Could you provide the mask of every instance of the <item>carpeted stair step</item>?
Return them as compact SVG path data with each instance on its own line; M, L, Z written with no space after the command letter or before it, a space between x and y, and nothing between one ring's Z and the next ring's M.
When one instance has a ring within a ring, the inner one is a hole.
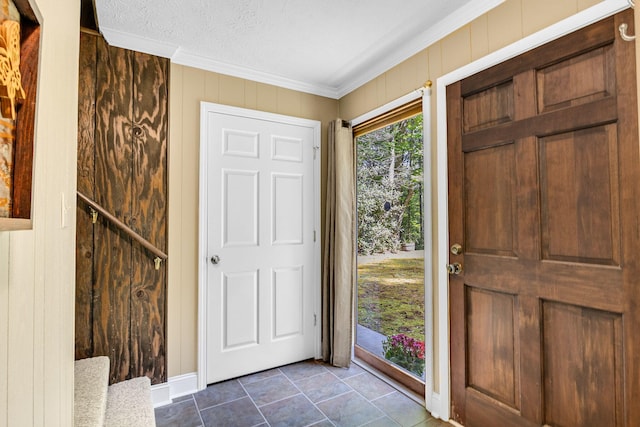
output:
M74 427L88 427L103 426L104 424L107 402L109 367L109 358L104 356L79 360L75 362L74 370L75 374L74 381L75 386L74 397Z
M74 427L155 427L155 417L151 394L150 378L142 377L128 380L108 386L108 382L110 366L109 358L105 356L100 356L76 361L74 370L75 375L74 382L75 386L74 397Z
M155 416L151 394L150 381L148 377L141 377L128 380L109 386L107 406L104 427L155 427Z

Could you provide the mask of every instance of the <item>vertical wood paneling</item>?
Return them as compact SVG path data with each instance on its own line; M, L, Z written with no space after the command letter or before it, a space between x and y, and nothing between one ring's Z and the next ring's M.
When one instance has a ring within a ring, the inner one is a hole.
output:
M0 320L0 378L0 426L73 426L73 400L74 258L75 228L72 223L62 228L60 222L60 194L64 194L70 206L76 189L75 170L77 113L79 2L71 0L32 0L15 3L30 3L47 25L41 41L35 44L39 47L39 70L43 71L38 81L37 105L38 119L35 128L33 178L33 230L17 232L0 232ZM68 214L73 219L73 210Z
M167 251L167 223L168 61L154 56L110 47L98 36L83 34L81 47L78 134L78 188L162 251ZM111 362L110 382L118 382L134 376L148 375L154 384L166 381L166 314L166 264L156 271L153 255L104 219L92 225L85 205L81 203L78 208L77 239L76 358L107 355Z
M9 233L0 233L0 345L0 366L3 367L0 371L0 427L8 427L8 421L7 417L8 407L8 373L6 367L8 367L8 355L9 357L8 345L2 345L8 342L9 316L9 285L8 262L10 250L9 239Z
M168 117L167 60L136 52L133 61L134 71L133 141L133 204L131 225L133 229L160 249L166 252L167 180L167 147ZM133 376L148 375L155 384L166 380L165 363L165 296L166 270L164 264L156 271L151 255L138 245L133 244L133 269L131 293L131 344Z
M30 240L24 240L10 239L9 276L10 285L8 290L9 312L8 332L10 351L7 364L8 386L8 408L9 426L26 426L33 425L33 416L35 409L35 363L40 360L35 357L36 347L42 347L41 343L36 340L35 327L35 307L37 298L35 280L33 269L23 277L19 283L12 282L15 273L21 264L20 260L29 259L37 259L35 252L36 241L40 236L35 236ZM42 197L35 202L45 208Z
M181 200L183 207L188 206L193 208L183 210L181 223L173 225L180 231L179 241L179 249L182 259L182 271L180 297L181 309L184 316L180 326L180 337L176 337L185 348L180 348L180 355L182 359L183 373L193 372L197 370L197 309L198 301L197 294L198 272L198 216L199 142L199 123L200 101L205 83L208 79L206 72L185 67L183 73L181 123L182 177ZM219 83L222 87L222 77ZM185 236L194 236L186 239Z
M126 224L130 224L132 200L132 168L131 119L133 110L132 95L132 52L109 47L100 39L98 43L96 115L95 185L97 202ZM101 220L95 229L95 288L93 334L94 334L94 355L109 355L111 364L110 382L116 382L128 378L130 371L130 305L132 261L131 245L118 230Z
M175 142L168 145L168 175L172 178L168 180L168 191L171 202L168 206L168 217L167 238L168 252L172 254L171 259L167 264L167 327L166 331L168 339L167 352L171 357L167 358L167 375L172 376L182 372L182 365L181 348L189 348L188 341L183 342L184 338L181 333L182 301L180 286L172 285L181 283L183 261L180 248L181 234L179 227L182 222L182 178L181 174L182 168L182 153L181 144L176 143L182 139L180 126L169 126L169 140ZM172 94L180 93L182 85L183 67L170 64L169 87L173 89ZM181 116L183 96L171 96L169 100L169 117ZM215 85L217 91L217 79Z
M96 68L96 37L81 32L80 41L78 123L77 184L79 191L91 198L95 198L94 189L95 112ZM92 311L93 291L93 245L94 237L90 214L86 205L79 203L76 210L76 283L75 326L75 359L90 357L93 351L92 333L93 315Z
M159 249L166 252L167 223L168 61L154 56L110 47L98 36L83 34L81 47L78 145L78 188ZM103 355L109 356L111 363L110 382L118 382L133 376L149 376L154 384L166 381L166 263L155 271L154 256L102 218L93 226L83 203L78 209L77 239L76 358Z

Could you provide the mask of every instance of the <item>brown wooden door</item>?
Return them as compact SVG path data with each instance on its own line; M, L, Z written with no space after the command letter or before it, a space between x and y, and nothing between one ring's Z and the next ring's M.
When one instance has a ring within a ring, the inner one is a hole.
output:
M633 23L632 13L627 11L447 87L448 119L450 244L461 243L464 253L450 256L450 262L463 264L463 273L450 276L452 418L465 426L640 426L640 282L639 267L640 241L640 162L638 140L634 44L622 41L616 33L621 22Z

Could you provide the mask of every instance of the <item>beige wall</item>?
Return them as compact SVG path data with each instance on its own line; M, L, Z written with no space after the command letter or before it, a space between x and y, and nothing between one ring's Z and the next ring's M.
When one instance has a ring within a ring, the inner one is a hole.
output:
M41 20L41 42L36 125L33 213L33 229L26 231L0 232L0 426L71 426L73 422L74 299L75 279L75 202L79 14L80 2L76 0L32 0L32 4ZM61 229L61 196L63 192L69 209L68 226Z
M420 87L428 80L434 81L431 103L432 107L432 169L433 237L437 237L438 216L438 202L435 198L437 185L435 145L437 129L436 116L436 100L438 95L435 89L435 83L438 78L450 72L501 48L598 3L601 0L507 0L499 6L425 49L402 63L340 99L339 106L341 118L350 120L400 97ZM437 266L444 264L437 259L437 249L438 242L434 240L432 248L434 254L433 265L434 301L438 301L437 288ZM434 381L435 391L439 390L439 373L436 369ZM438 318L434 315L434 331L438 332ZM436 365L439 363L437 349L435 349Z
M322 121L322 145L326 145L326 130L328 122L337 117L339 103L335 100L178 65L172 63L170 84L169 198L168 320L167 353L169 377L196 372L197 366L198 215L200 102L204 101ZM326 150L323 149L322 164L324 177L326 166ZM324 201L324 184L321 195Z

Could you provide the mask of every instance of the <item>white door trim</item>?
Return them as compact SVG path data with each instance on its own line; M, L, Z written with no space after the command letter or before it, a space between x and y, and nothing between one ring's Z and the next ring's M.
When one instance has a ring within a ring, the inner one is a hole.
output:
M320 259L321 252L320 193L321 125L319 121L288 116L206 102L201 102L200 115L200 155L199 188L198 277L198 369L197 376L198 390L204 390L207 385L207 297L207 264L208 260L207 247L207 221L208 215L206 202L208 181L208 166L207 125L206 114L212 112L293 125L313 128L314 166L314 229L316 233L316 238L314 244L314 307L318 319L321 319L321 270ZM321 320L318 320L318 324L315 330L315 357L319 358L321 354Z
M439 365L433 368L439 372L440 383L438 393L433 392L431 399L431 412L434 417L448 420L450 416L450 378L449 345L450 341L449 328L449 301L448 274L444 267L449 260L448 217L448 177L447 154L447 117L446 86L554 40L628 8L629 4L627 0L604 0L596 5L527 37L447 74L437 79L437 118L436 167L438 180L436 193L438 202L438 226L437 235L438 243L437 252L440 265L437 268L438 299L434 308L437 312L439 326L437 347L439 356Z

